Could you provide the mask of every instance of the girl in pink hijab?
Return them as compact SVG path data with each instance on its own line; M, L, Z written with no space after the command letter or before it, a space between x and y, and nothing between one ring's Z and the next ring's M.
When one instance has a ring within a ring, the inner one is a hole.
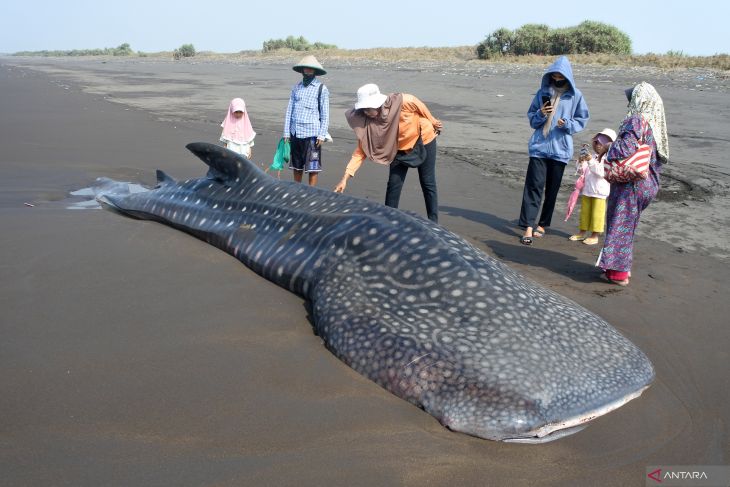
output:
M221 124L222 130L220 141L224 143L225 147L249 159L253 156L251 148L255 145L253 141L256 134L252 127L244 101L240 98L234 98L230 103L227 115Z

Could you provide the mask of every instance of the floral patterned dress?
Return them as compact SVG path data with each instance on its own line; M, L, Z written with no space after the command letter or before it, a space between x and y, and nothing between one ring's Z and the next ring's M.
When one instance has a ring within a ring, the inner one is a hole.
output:
M607 198L606 235L598 266L605 270L627 272L631 270L633 259L633 245L635 232L638 225L641 213L657 195L660 185L659 177L663 166L657 157L657 149L651 127L647 124L642 124L642 118L638 115L631 115L622 122L617 139L612 145L607 155L607 159L612 160L624 159L634 154L642 140L652 147L649 176L644 180L626 183L612 183L609 197Z

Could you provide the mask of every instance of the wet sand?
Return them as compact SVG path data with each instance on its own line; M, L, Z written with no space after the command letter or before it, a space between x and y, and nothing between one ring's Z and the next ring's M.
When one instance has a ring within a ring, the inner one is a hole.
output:
M646 465L728 465L730 401L727 271L728 103L725 81L715 80L700 92L698 74L639 73L657 86L667 105L672 155L676 159L660 201L642 217L631 287L618 289L596 280L596 249L566 241L577 220L562 223L560 203L549 234L530 248L518 245L516 226L529 131L524 114L540 67L504 68L338 65L325 79L333 94L333 143L326 147L321 186L332 187L341 175L354 143L342 116L358 86L373 80L386 91L407 91L421 97L445 123L437 164L442 224L538 282L565 295L605 318L645 351L656 367L657 381L642 396L569 438L537 446L501 444L450 432L429 415L391 395L335 359L312 332L303 301L254 274L231 257L202 242L163 225L132 220L101 210L68 210L69 192L87 186L99 175L152 185L157 167L176 178L199 177L206 168L183 148L188 141L215 141L229 98L244 96L258 133L253 159L268 163L279 136L288 93L297 76L284 64L93 60L28 60L0 58L0 222L0 333L0 457L1 485L644 485ZM576 67L576 76L594 114L587 133L618 124L624 112L623 87L639 80L635 71ZM348 187L349 193L382 202L387 170L368 162ZM424 213L416 176L411 175L403 191L402 208ZM706 230L702 218L721 222Z

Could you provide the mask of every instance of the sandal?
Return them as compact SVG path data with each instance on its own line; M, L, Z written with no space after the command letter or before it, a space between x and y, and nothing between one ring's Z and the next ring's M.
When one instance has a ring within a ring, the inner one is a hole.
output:
M520 243L524 245L532 245L533 241L533 238L528 236L524 236L520 237Z
M609 278L604 271L600 276L601 279L609 283L615 284L624 287L628 286L629 284L630 279L629 278L622 280L614 280Z
M596 245L598 242L598 238L596 237L587 237L589 238L584 238L582 243L586 245Z
M576 234L569 237L570 242L571 241L582 241L586 239L586 238L584 235L580 234Z
M545 234L546 233L545 230L534 229L533 232L533 237L538 238L542 238Z

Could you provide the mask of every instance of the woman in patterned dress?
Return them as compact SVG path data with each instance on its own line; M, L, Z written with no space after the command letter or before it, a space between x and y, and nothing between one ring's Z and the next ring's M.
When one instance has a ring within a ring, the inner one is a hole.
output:
M629 284L633 259L633 244L635 232L642 212L656 196L659 190L662 167L668 161L669 151L664 109L662 99L651 84L643 82L625 92L629 101L628 114L620 126L617 139L612 145L606 157L610 161L624 159L634 154L642 141L652 147L649 176L644 180L625 183L612 183L610 194L607 201L607 226L606 235L598 264L605 272L603 279L622 286Z

